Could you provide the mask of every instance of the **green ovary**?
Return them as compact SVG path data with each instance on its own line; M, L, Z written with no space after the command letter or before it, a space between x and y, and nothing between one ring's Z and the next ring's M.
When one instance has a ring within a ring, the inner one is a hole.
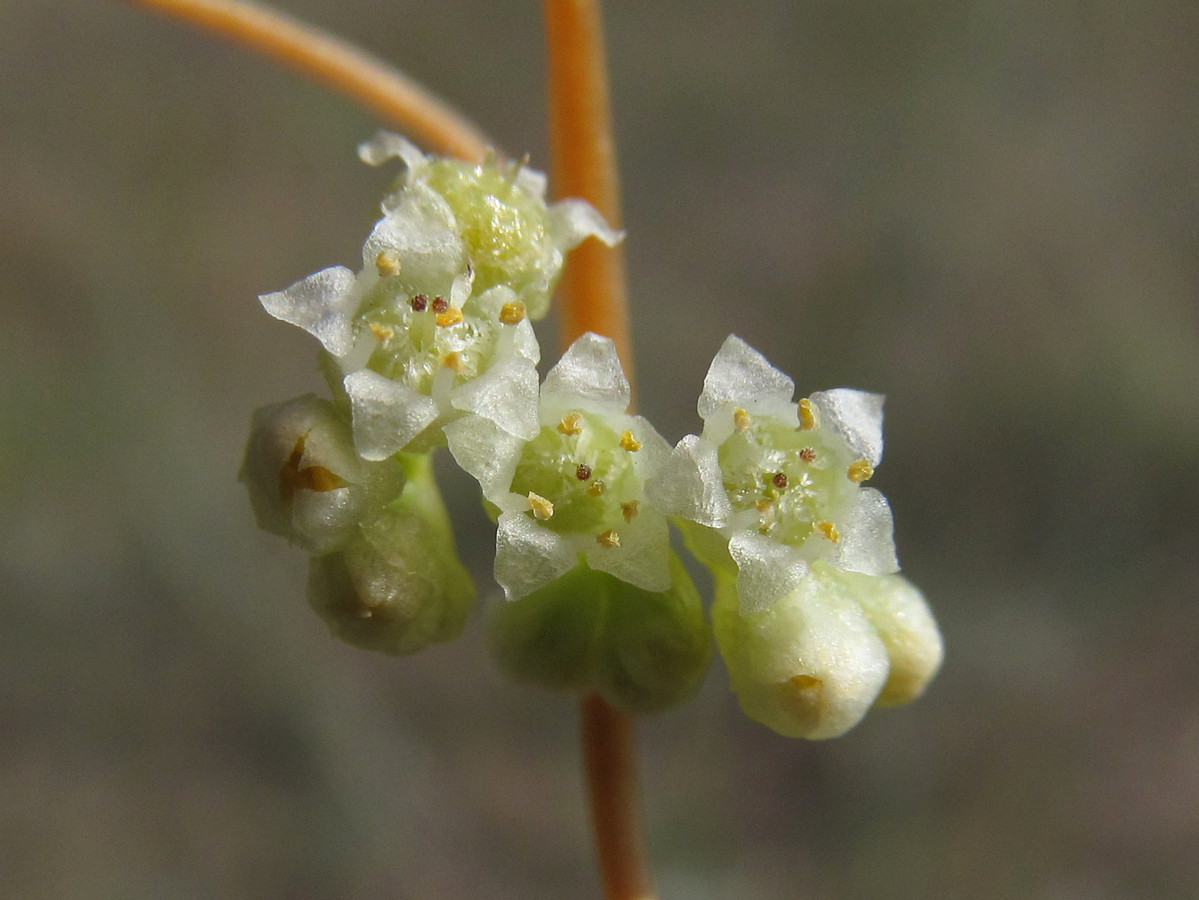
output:
M537 198L529 195L516 184L514 176L500 171L492 165L473 166L454 160L439 160L429 165L428 184L442 195L453 211L461 236L468 247L476 277L476 290L484 290L497 284L507 284L518 292L532 279L540 265L546 233L546 206Z
M834 433L818 430L799 430L769 422L761 422L734 433L719 448L719 460L729 501L738 512L753 509L759 514L759 532L796 548L814 534L818 522L836 522L838 512L858 486L847 477L847 467L854 457Z
M511 486L511 492L524 496L533 493L553 503L553 514L541 522L557 533L599 534L610 528L618 529L625 522L622 504L640 498L630 452L621 448L619 434L594 416L577 412L581 420L581 432L576 435L563 434L556 426L544 426L539 435L526 445ZM579 479L579 466L590 468L589 478Z

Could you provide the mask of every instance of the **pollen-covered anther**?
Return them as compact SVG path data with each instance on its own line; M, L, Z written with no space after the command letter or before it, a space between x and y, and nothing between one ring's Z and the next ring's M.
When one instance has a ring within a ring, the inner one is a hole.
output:
M772 499L762 498L755 501L754 505L759 513L764 513L772 507L774 502Z
M863 458L851 463L848 467L847 473L850 480L859 483L863 482L871 478L875 472L873 466L868 460Z
M788 681L788 684L791 689L802 697L809 697L819 694L823 687L823 683L822 679L806 674L800 674L791 677Z
M436 313L436 325L443 327L448 327L462 322L464 318L462 311L458 308L450 308L443 312Z
M815 461L817 453L812 447L804 447L799 454L800 458L806 463L811 463Z
M733 413L735 431L742 432L748 429L751 425L752 421L750 416L746 410L741 408L736 408Z
M621 510L626 523L630 523L634 517L638 516L639 510L640 502L636 500L621 503Z
M391 339L395 333L394 329L388 326L372 322L369 326L371 331L380 342L385 342Z
M503 303L499 315L499 321L504 324L513 325L517 324L526 318L527 312L525 304L520 300Z
M574 436L580 434L582 430L583 418L577 411L564 415L557 426L557 430L561 433L568 436Z
M638 441L633 434L631 430L625 430L621 432L619 445L624 450L631 452L636 452L643 446L642 442Z
M579 464L576 469L576 478L580 481L586 481L592 477L592 470L590 466L586 464Z
M617 548L621 546L620 535L611 528L595 536L597 543L604 547L611 548Z
M780 471L780 472L775 473L771 479L771 482L778 490L785 490L788 484L788 479L785 473Z
M411 298L410 303L412 310L416 312L421 312L427 309L428 303L428 298L423 294L417 294Z
M432 308L435 313L444 313L448 311L450 307L448 302L443 296L436 296L432 301Z
M591 497L596 498L604 494L607 490L606 485L603 481L596 480L589 485L586 492Z
M812 430L818 427L819 423L819 417L817 409L810 399L804 398L798 402L798 411L802 430Z
M533 492L529 492L527 500L531 511L536 519L541 520L548 520L553 516L554 510L554 505L550 500Z
M815 529L826 538L834 543L840 542L840 534L835 524L830 521L819 521L814 524Z
M392 250L383 250L376 256L375 263L378 274L382 277L391 277L399 274L401 270L401 262L397 253Z
M448 353L442 357L441 362L442 366L457 372L461 371L464 364L460 353L455 351Z

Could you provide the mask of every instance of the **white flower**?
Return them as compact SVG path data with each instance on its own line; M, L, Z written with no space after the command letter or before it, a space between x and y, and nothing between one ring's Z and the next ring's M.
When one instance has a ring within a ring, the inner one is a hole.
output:
M498 427L492 419L471 415L445 426L448 447L461 467L478 479L485 497L499 508L495 575L509 599L518 599L559 578L584 560L588 566L648 591L663 592L671 586L668 527L665 517L646 502L643 485L669 455L669 446L645 419L627 414L631 391L611 340L589 333L577 339L547 376L540 392L539 427L531 438L518 437Z
M260 297L266 312L313 334L327 353L336 388L344 390L352 407L354 439L361 456L378 461L404 449L421 449L441 442L438 428L467 412L487 418L507 434L531 439L537 429L535 401L539 348L529 320L544 315L567 250L591 234L611 243L621 238L582 200L545 205L543 177L523 167L504 167L492 161L480 166L426 156L398 136L382 133L359 149L363 158L374 165L398 156L408 165L399 187L383 202L384 213L363 246L363 268L356 274L343 266L322 270L282 291Z
M704 420L703 435L683 438L647 489L651 501L663 512L716 530L727 540L727 555L700 552L710 564L735 563L742 612L763 611L800 586L814 561L824 560L836 569L877 575L897 571L890 508L880 492L862 486L882 459L882 396L845 388L817 393L793 403L793 382L741 339L731 335L712 362L697 409Z

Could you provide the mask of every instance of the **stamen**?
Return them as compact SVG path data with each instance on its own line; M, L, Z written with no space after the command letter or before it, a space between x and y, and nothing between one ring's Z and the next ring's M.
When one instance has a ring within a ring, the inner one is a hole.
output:
M816 451L810 447L805 447L800 451L799 455L802 460L807 463L811 463L815 461L816 457Z
M432 302L432 307L435 313L445 313L449 308L449 303L443 296L436 296Z
M504 324L514 325L525 319L526 315L526 305L520 300L506 303L502 305L499 315L499 321Z
M783 472L778 472L772 477L771 481L774 486L780 490L784 490L787 486L788 482L787 475Z
M596 536L596 541L602 546L609 548L617 548L621 546L620 535L613 530L609 529Z
M394 329L388 326L372 322L369 325L371 331L380 342L385 342L391 339L395 334Z
M834 543L839 542L840 538L839 532L834 523L830 521L821 521L814 524L815 529L821 533L826 538Z
M557 427L557 430L564 435L571 436L577 435L581 433L583 421L581 414L575 412L564 415Z
M822 679L806 674L798 674L788 680L788 685L792 691L806 701L818 699L824 685Z
M623 430L620 436L620 447L625 450L631 452L636 452L643 446L642 442L638 441L630 430Z
M770 509L773 504L773 500L764 498L755 501L754 506L761 513L763 513Z
M388 277L398 275L401 270L401 263L398 254L392 250L383 250L376 256L375 263L378 272L381 277Z
M591 478L592 474L592 470L591 467L585 464L578 464L576 471L576 478L580 481L585 481Z
M606 492L606 486L604 482L597 480L588 486L587 491L588 495L594 498L601 496Z
M540 520L548 520L554 515L554 507L552 502L545 498L533 492L529 492L528 497L529 508L533 513L534 517Z
M410 300L411 308L416 312L422 312L427 308L428 302L428 298L423 294L417 294Z
M630 523L635 516L639 513L639 501L633 500L621 504L622 513L626 523Z
M348 485L346 481L324 466L314 465L301 468L300 464L304 455L307 433L298 438L288 459L280 471L280 499L286 503L290 503L296 490L308 490L320 493L332 491Z
M847 473L850 480L859 483L863 482L871 478L874 473L874 469L869 460L863 458L851 463L848 467Z
M736 408L733 413L735 430L738 432L743 432L751 426L751 418L747 411L741 408Z
M443 356L441 362L443 367L451 369L456 372L462 371L463 363L460 353L454 351Z
M436 325L443 327L448 327L462 322L464 317L462 311L457 308L451 308L444 312L438 312L436 316ZM436 300L433 307L436 309Z
M798 409L802 430L812 430L818 427L819 423L819 419L818 410L809 398L803 398L798 403Z

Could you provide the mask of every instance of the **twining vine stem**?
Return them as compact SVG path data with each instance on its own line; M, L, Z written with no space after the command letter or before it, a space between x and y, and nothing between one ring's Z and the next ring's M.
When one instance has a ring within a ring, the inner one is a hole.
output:
M130 5L153 10L209 31L283 63L339 91L438 152L480 162L493 144L471 122L399 71L349 43L280 12L245 0L122 0ZM553 175L558 197L580 197L592 203L615 229L622 224L599 0L544 0L549 86L549 120ZM654 897L644 849L633 720L596 695L581 700L582 749L598 862L606 900L650 900ZM632 383L632 358L623 257L620 248L609 248L592 239L574 250L562 279L562 347L569 346L581 333L592 331L612 339Z

